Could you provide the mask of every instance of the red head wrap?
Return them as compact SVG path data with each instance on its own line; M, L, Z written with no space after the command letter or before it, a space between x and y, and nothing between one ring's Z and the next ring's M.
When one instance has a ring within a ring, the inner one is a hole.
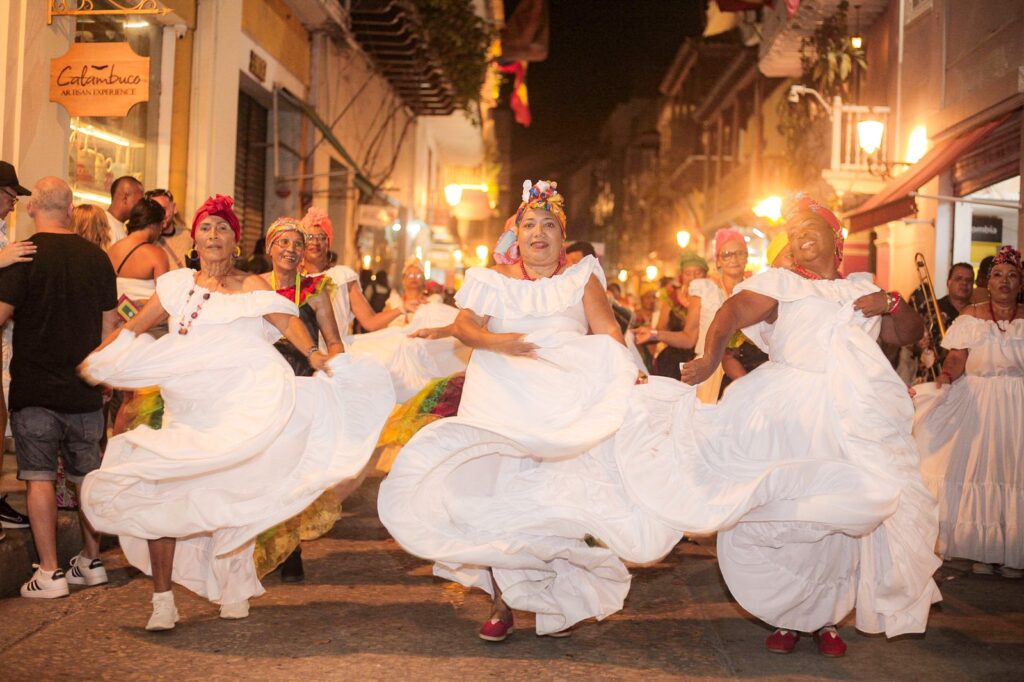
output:
M791 222L800 212L811 212L822 218L833 231L836 249L835 260L837 268L843 259L844 239L842 226L837 216L829 209L806 194L801 192L796 194L793 198L791 207L786 216L786 223Z
M241 228L240 223L232 208L234 202L231 197L219 194L207 199L197 211L193 220L191 231L191 236L194 241L198 225L206 218L210 216L220 217L228 223L234 234L236 243L240 241L241 235Z

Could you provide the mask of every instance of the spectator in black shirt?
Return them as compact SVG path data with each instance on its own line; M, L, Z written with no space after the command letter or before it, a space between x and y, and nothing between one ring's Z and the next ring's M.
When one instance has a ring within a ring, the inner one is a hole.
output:
M71 231L72 191L61 178L46 177L36 184L27 208L37 231L29 240L38 247L32 263L18 263L0 273L0 324L14 319L14 352L11 364L10 409L18 466L18 478L27 483L27 501L32 532L40 562L36 573L21 588L22 597L51 598L68 595L68 584L97 585L108 581L99 554L98 534L93 533L85 517L81 515L84 549L73 559L67 577L57 564L55 482L58 451L63 455L67 477L77 484L100 464L100 438L104 429L101 390L82 381L77 374L77 366L115 326L117 298L114 270L102 250Z

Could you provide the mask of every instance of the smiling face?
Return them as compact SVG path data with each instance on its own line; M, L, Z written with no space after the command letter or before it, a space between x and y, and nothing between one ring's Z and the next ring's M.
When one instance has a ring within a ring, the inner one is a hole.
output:
M564 238L560 223L551 212L540 209L533 209L526 211L518 228L517 241L521 255L526 264L541 266L557 262L564 245Z
M319 264L326 262L329 247L327 233L318 225L314 225L305 227L306 237L305 257L310 263Z
M989 277L987 288L993 302L1004 305L1010 305L1017 301L1021 288L1021 271L1010 263L1001 263L992 267Z
M275 238L270 248L269 253L275 271L288 274L294 273L302 261L306 246L305 238L302 232L295 230L290 230L281 233Z
M794 264L820 272L817 268L828 268L833 264L836 250L835 235L830 226L821 218L812 213L805 213L800 215L787 226L787 232L790 244L790 251Z
M236 244L234 232L228 222L219 216L211 215L206 217L196 226L195 235L195 247L201 261L210 263L223 261L229 259L233 256Z

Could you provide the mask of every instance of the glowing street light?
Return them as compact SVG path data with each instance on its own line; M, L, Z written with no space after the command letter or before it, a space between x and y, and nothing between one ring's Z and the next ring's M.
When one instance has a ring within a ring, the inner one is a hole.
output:
M625 269L620 269L618 273L617 278L619 282L625 284L628 279L628 271Z
M463 264L463 253L461 249L455 249L453 252L453 258L456 264L460 266Z
M685 230L681 230L676 233L676 237L677 243L681 249L686 249L689 244L691 240L691 235L689 231Z
M774 223L780 221L782 217L782 197L775 195L766 198L757 203L752 209L754 214L759 217L767 219Z
M657 266L652 264L645 267L645 274L648 281L655 281L658 277L659 270Z
M927 130L925 126L918 126L913 129L909 138L906 153L906 161L911 164L916 163L923 157L928 150L928 143Z
M446 202L450 207L454 207L460 203L462 197L463 189L461 185L457 184L450 184L444 187L444 193Z
M485 245L478 245L475 250L476 255L478 259L482 264L486 265L488 260L489 252L489 248Z
M372 258L370 254L365 254L362 258L362 266L364 270L369 270L372 262Z
M869 156L875 153L880 148L885 127L883 122L869 119L857 123L858 144L862 151Z

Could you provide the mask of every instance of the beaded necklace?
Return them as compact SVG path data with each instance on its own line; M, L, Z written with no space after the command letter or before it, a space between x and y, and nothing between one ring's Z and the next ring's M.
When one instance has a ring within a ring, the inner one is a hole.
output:
M795 273L809 280L825 280L822 276L802 266L794 264L791 269ZM838 279L844 278L840 273Z
M524 279L530 281L535 281L536 278L530 276L526 269L524 261L520 258L519 262L520 268ZM564 259L560 256L559 260L554 271L547 277L552 277L558 274L562 270L566 263Z
M188 315L187 310L195 293L197 285L194 278L193 285L189 291L178 322L178 335L187 335L193 323L198 317L206 301L210 299L211 295L210 291L205 292L195 309Z
M991 300L989 298L988 305L991 317L997 328L1002 334L1009 330L1010 323L1017 317L1018 305L1016 301L1015 301L1013 310L1010 316L1007 320L998 320ZM1000 322L1007 322L1007 327L1003 328L1000 324Z

